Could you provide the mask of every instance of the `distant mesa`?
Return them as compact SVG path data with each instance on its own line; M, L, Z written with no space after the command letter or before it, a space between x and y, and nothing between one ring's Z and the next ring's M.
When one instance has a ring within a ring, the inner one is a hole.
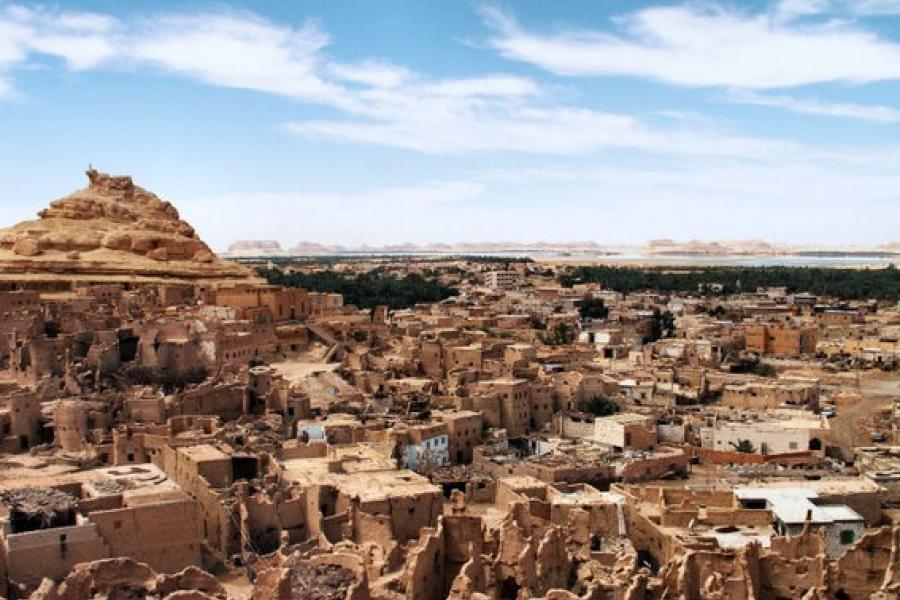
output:
M286 253L277 240L240 240L231 244L226 251L226 255L248 257L261 256L279 256Z
M20 223L0 232L0 286L11 283L44 283L47 288L61 287L70 282L110 283L166 283L179 282L214 285L227 283L260 281L252 271L240 265L219 259L197 235L193 227L181 219L175 206L133 183L129 176L113 176L91 169L86 172L90 183L87 187L55 201L38 213L39 219Z
M296 255L329 255L348 251L346 247L339 245L326 245L309 242L301 242L290 248L289 254Z
M346 253L367 254L414 254L418 253L451 254L478 254L537 252L603 252L609 250L595 242L563 242L559 243L539 242L530 243L516 242L480 242L415 244L410 242L392 244L378 245L363 244L356 246L331 245L305 241L300 242L284 251L278 242L263 240L245 240L232 243L224 253L226 256L239 257L292 256L320 256Z
M689 240L655 239L640 245L605 245L591 241L561 242L472 242L419 244L403 243L380 245L363 244L354 246L332 245L304 241L285 249L275 240L245 240L232 243L224 254L232 257L253 258L283 256L306 257L356 254L492 255L511 256L515 255L542 256L584 256L589 257L626 255L653 258L690 257L727 258L770 257L831 255L840 256L900 254L900 243L885 244L875 248L854 246L778 244L758 239L717 241L713 240Z
M764 240L741 240L724 242L720 241L704 241L692 240L685 242L674 241L669 239L650 240L642 249L642 254L649 256L660 255L731 256L771 256L785 253L788 249L776 246Z

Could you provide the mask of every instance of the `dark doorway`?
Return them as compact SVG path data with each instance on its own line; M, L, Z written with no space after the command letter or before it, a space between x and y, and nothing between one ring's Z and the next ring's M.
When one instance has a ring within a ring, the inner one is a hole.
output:
M518 597L518 593L521 588L514 578L509 577L501 581L500 592L500 598L503 600L514 600Z
M233 479L236 481L241 480L250 480L257 478L258 464L257 458L252 456L232 456Z

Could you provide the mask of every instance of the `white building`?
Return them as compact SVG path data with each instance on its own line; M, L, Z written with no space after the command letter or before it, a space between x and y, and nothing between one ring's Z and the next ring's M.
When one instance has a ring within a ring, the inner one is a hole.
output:
M714 426L701 429L701 446L718 451L734 451L745 442L752 444L754 454L771 455L810 452L823 453L825 444L823 438L827 432L820 418L814 417L807 419L792 419L738 422L728 421L717 421Z
M418 444L410 444L405 447L401 461L402 467L420 473L424 473L433 468L437 467L448 466L450 462L448 435L440 435L435 437L426 439Z
M767 509L772 512L774 519L773 527L779 536L793 536L801 534L808 521L812 533L823 527L826 531L826 554L830 560L838 557L867 531L864 518L848 506L841 504L824 504L819 501L818 494L814 491L802 488L755 488L747 487L734 489L735 496L742 507L748 509Z

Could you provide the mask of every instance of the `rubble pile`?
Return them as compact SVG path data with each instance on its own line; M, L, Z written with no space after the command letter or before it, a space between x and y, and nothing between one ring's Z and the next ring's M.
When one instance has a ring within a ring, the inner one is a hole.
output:
M14 531L26 531L65 526L72 523L77 505L77 500L72 495L53 488L35 488L30 487L0 492L0 503L6 506L9 513L10 523Z
M331 564L310 564L298 561L290 567L290 587L294 598L307 598L311 600L346 600L347 592L356 581L356 576L354 572L339 565Z

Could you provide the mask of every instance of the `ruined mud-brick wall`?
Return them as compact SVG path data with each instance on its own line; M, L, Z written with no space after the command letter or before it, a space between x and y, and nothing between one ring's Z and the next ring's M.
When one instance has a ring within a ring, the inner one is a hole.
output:
M550 522L563 528L568 525L574 512L579 510L584 511L589 515L589 526L591 532L603 537L616 536L624 536L627 532L619 530L619 510L625 510L620 505L611 503L605 504L567 504L551 503Z
M866 534L852 547L847 550L832 566L830 588L836 593L842 592L851 600L859 600L868 599L886 583L897 583L900 566L900 548L897 541L900 536L900 528L883 527Z
M225 421L235 420L246 412L247 394L245 385L237 383L201 386L176 395L172 404L174 415L213 415L221 417Z
M443 354L442 345L436 341L422 341L419 350L419 357L423 373L427 376L433 378L442 378L444 374Z
M111 461L114 466L148 462L150 458L145 442L145 433L132 431L128 426L122 426L113 430L112 435L113 441Z
M272 498L261 492L240 499L240 515L242 542L243 547L259 554L268 554L279 547L282 534L286 533L289 543L299 543L308 539L306 520L306 497L303 491L298 489L278 491Z
M707 507L703 519L698 518L699 506L666 507L662 512L660 519L660 525L667 527L687 527L693 519L714 527L725 526L743 526L766 527L770 526L773 520L772 512L765 509L760 510L714 507Z
M545 424L550 423L557 408L553 393L552 387L548 385L536 384L531 384L531 393L530 420L533 430L542 430Z
M439 523L436 529L428 528L424 529L417 545L410 550L404 575L406 586L406 600L431 600L445 597L448 589L446 585L446 574L444 570L445 561L443 525Z
M527 499L528 512L531 516L548 522L552 516L552 507L551 502L537 499Z
M494 479L471 481L467 482L465 492L467 501L474 503L485 503L490 504L495 502L496 494L496 483Z
M615 474L613 465L603 464L592 464L588 463L578 466L546 464L533 460L527 460L517 464L515 471L520 474L529 475L547 483L563 482L568 483L593 482L609 481L613 479Z
M498 508L505 511L513 502L518 502L525 501L528 497L542 499L546 499L547 491L546 483L534 481L533 484L527 481L505 478L498 478L496 482L495 503Z
M616 477L625 482L650 480L659 478L671 473L688 473L689 455L685 451L679 454L667 453L663 455L653 455L646 457L627 459L621 469L617 469Z
M96 524L101 535L110 547L112 556L127 556L148 564L157 571L169 573L180 571L186 567L200 565L202 539L199 530L198 505L193 499L161 498L159 502L90 513L88 519Z
M697 490L672 487L649 487L631 486L626 488L627 492L644 491L656 494L657 503L665 503L666 506L691 505L701 504L710 507L716 507L731 508L736 506L736 501L733 492L729 490Z
M386 515L375 515L358 510L352 511L351 520L353 531L353 541L357 543L374 543L388 553L392 547L398 546L393 534L393 526L392 519Z
M630 504L626 503L624 510L627 534L637 551L647 551L661 566L670 560L680 548L675 540L664 532L646 516Z
M11 393L6 399L5 404L9 411L9 430L7 435L0 439L0 451L9 452L18 452L26 449L40 442L42 416L40 398L33 392L26 390L19 390ZM4 404L3 400L0 400L0 407Z
M55 338L33 338L25 341L21 350L27 352L28 362L23 371L17 374L17 380L34 383L46 375L62 376L64 368L62 360L67 350L71 348L74 336L68 335L61 335ZM12 367L13 361L9 361Z
M162 423L165 419L165 404L164 397L160 396L148 398L130 398L125 401L125 409L126 417L129 422L152 423Z
M508 437L519 437L527 434L529 430L530 410L529 392L526 386L516 386L510 390L508 396L505 396L500 399L500 408L502 423L502 427L507 430Z
M464 563L471 560L473 553L482 553L484 542L484 529L482 519L478 516L463 514L457 515L447 515L442 518L444 537L444 547L447 572L446 587L448 587Z
M584 414L579 416L569 415L563 413L559 415L558 430L562 437L576 439L594 440L595 435L595 424L593 415Z
M486 446L478 446L473 449L473 459L472 464L473 470L491 477L495 479L515 475L517 470L517 463L512 462L502 463L493 461L490 456L485 455Z
M330 541L335 542L343 538L345 525L350 522L350 503L346 497L341 497L337 488L331 485L311 485L305 489L306 507L306 520L310 538L322 534Z
M752 545L741 551L726 550L704 551L692 551L685 555L678 563L671 565L664 575L669 589L664 599L702 600L706 598L727 598L731 600L749 600L754 599L757 582L754 577L758 570L758 546Z
M800 597L805 591L815 587L825 587L827 583L828 566L823 549L822 554L810 556L799 555L795 556L785 555L775 551L764 553L759 563L760 596L764 598L793 598Z
M202 537L213 551L220 553L221 557L226 557L239 552L239 535L236 504L229 506L223 503L219 493L210 485L209 481L197 473L197 465L180 454L177 449L169 446L165 446L152 456L154 464L161 469L189 495L196 500L199 516L198 526L200 527Z
M153 360L148 364L143 358L147 355L142 352L138 355L142 358L138 363L144 366L155 367L173 373L181 373L197 368L210 366L201 347L202 343L196 339L184 340L161 340L153 353Z
M93 524L87 523L78 525L39 530L6 536L6 550L7 576L10 581L21 584L33 589L46 577L53 579L59 579L66 575L75 564L110 557L110 549L99 535Z
M414 494L399 494L382 500L363 502L359 503L359 509L370 514L379 514L391 516L394 529L394 537L402 543L417 538L421 529L435 526L443 508L443 496L440 490L426 492L418 492ZM338 504L338 510L346 511L350 504L349 498L340 493Z

